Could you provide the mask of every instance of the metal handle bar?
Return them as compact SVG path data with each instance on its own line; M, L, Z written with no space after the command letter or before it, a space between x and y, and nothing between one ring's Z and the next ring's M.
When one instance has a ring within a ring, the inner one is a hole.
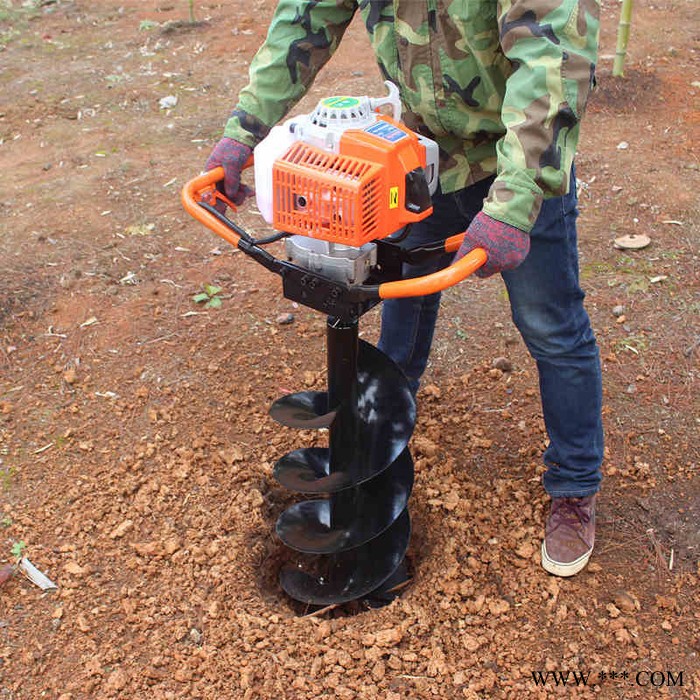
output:
M377 286L378 297L383 299L421 296L439 292L457 284L480 268L487 261L487 254L483 248L475 248L458 261L437 272L420 277L383 283ZM217 167L198 176L186 183L182 191L182 202L186 211L197 220L229 243L238 247L242 238L246 238L248 242L252 240L245 231L231 222L226 223L212 214L199 204L203 198L216 192L216 184L224 178L224 171L222 167ZM445 242L445 252L455 252L462 242L463 233L448 238ZM249 167L254 163L250 158L243 168ZM237 210L234 204L227 202L233 211ZM249 247L245 245L244 252L249 252ZM217 193L215 197L222 198Z

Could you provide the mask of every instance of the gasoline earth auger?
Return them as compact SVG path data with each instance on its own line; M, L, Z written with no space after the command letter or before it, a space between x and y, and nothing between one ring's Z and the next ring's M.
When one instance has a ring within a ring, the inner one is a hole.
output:
M222 193L223 168L208 171L186 184L182 192L184 207L196 219L282 279L284 296L327 315L327 391L296 392L276 400L269 411L273 419L286 426L303 429L328 429L328 446L297 449L281 457L274 467L275 480L291 490L313 496L286 509L277 520L276 533L295 554L280 572L281 587L293 598L310 605L326 606L384 594L395 585L409 543L410 521L407 506L415 474L408 445L415 423L415 401L402 370L380 350L358 338L358 318L384 299L425 295L446 289L468 276L484 263L487 255L479 248L439 272L412 279L402 279L402 264L457 250L463 236L453 236L437 246L412 248L402 245L411 224L432 214L431 196L437 185L438 145L400 124L400 104L396 87L388 83L389 95L381 99L341 96L322 100L312 114L294 118L275 128L256 149L246 168L254 163L257 205L265 220L280 232L257 240L219 210L234 207ZM263 248L283 238L286 259L277 258ZM380 112L390 108L392 117Z

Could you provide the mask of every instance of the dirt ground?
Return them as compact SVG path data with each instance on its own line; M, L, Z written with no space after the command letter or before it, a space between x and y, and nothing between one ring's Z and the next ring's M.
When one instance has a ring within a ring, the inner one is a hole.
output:
M274 0L196 4L197 25L189 25L186 0L0 1L0 531L0 570L20 551L59 585L45 594L18 573L0 585L0 699L286 699L634 697L700 698L700 480L698 193L700 136L697 3L692 0L657 0L636 7L625 80L610 77L619 4L604 0L599 86L590 103L578 159L581 205L581 272L603 359L607 445L596 551L588 570L572 580L553 579L539 567L538 553L547 501L540 485L544 433L534 367L510 320L501 281L468 281L446 293L432 361L419 400L419 419L412 443L416 466L410 560L413 581L391 605L378 610L341 608L313 617L279 592L275 570L284 550L274 536L274 520L292 496L273 481L270 468L282 453L322 438L281 428L266 415L270 402L287 391L324 385L324 317L283 299L278 280L191 220L181 209L178 189L202 168L267 26ZM358 22L299 110L330 94L382 94L382 86ZM647 249L626 252L613 247L614 238L631 232L651 236ZM206 309L191 300L207 283L221 287L222 307ZM365 338L376 340L379 314L373 310L361 322ZM239 213L243 225L263 231L252 206ZM562 681L565 672L588 673L586 686ZM511 371L493 368L496 357L507 357ZM159 103L169 95L178 99L169 109Z

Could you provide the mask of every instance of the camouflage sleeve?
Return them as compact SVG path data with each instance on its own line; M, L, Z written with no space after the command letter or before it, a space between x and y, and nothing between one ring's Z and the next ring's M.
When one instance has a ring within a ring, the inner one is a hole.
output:
M502 112L506 132L497 145L497 176L484 206L484 211L494 218L529 232L533 226L544 198L562 195L567 192L570 172L579 136L579 126L593 81L599 34L599 0L498 0L498 15L501 46L513 69L507 80Z
M303 96L319 71L335 51L357 8L356 0L279 0L264 43L253 58L249 72L249 84L240 92L238 102L227 123L224 134L252 147L265 137L272 126L279 122Z

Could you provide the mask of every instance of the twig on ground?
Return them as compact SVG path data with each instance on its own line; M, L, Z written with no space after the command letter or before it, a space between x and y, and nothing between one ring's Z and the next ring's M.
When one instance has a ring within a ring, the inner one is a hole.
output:
M656 571L657 585L661 588L663 585L663 572L665 571L670 573L669 564L666 560L663 550L653 528L649 528L646 532L652 545L656 561Z
M407 587L411 582L412 584L412 579L408 579L394 586L386 591L388 593L394 593L402 590Z
M325 607L308 614L301 617L304 618L310 618L317 617L321 616L327 612L329 612L338 607L338 604L332 604Z

